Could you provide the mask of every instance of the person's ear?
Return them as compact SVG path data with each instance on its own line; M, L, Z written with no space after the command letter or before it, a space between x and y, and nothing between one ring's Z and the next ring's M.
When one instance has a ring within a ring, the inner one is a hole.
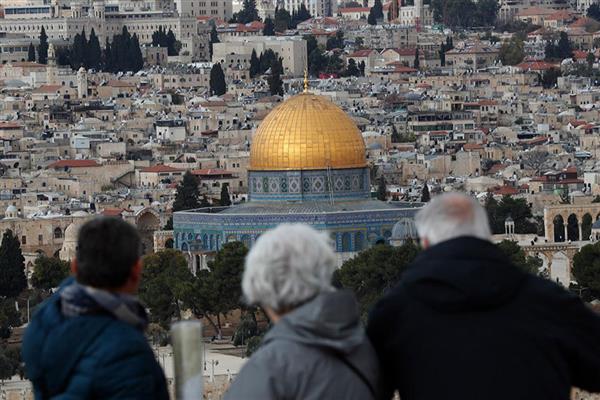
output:
M137 286L141 280L142 272L142 260L140 257L134 265L132 269L130 278L133 283Z
M70 265L71 273L74 276L78 275L77 274L77 263L75 258L74 257L71 261Z

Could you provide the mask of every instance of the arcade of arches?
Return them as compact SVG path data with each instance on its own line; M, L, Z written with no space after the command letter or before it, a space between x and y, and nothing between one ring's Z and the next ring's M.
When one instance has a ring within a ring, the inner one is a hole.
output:
M591 236L593 223L600 218L600 203L583 205L567 205L549 206L544 209L544 217L545 237L547 242L586 241L590 240Z

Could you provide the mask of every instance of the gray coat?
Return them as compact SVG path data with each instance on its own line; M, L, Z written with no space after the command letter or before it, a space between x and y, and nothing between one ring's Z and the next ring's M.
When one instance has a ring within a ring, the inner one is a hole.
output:
M374 398L371 389L377 392L379 376L378 363L373 349L364 332L360 322L357 306L352 294L345 291L337 291L319 295L311 301L297 308L280 319L265 336L261 346L243 367L225 396L225 400L243 400L298 399L304 400L325 399L369 400Z

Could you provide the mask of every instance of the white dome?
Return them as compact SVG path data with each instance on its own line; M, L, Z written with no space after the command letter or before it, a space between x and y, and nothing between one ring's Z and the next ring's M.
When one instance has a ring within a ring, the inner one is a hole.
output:
M88 215L89 214L85 211L82 210L78 211L77 211L72 214L73 217L87 217Z
M9 205L6 210L6 213L16 212L18 211L16 207L13 205Z

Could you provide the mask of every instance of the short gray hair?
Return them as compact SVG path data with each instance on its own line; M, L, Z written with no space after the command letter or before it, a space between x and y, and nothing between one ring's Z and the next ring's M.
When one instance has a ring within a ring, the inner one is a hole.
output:
M430 245L434 245L438 243L462 236L470 236L485 240L491 240L491 233L487 214L483 207L473 198L464 194L453 192L434 197L422 210L418 212L415 218L415 222L417 230L421 239L427 239Z
M283 224L261 235L246 257L245 268L242 281L242 288L246 301L251 304L256 304L268 307L275 311L289 310L309 300L321 292L333 290L331 283L332 275L336 268L336 259L330 240L326 234L319 232L307 225L299 224Z

